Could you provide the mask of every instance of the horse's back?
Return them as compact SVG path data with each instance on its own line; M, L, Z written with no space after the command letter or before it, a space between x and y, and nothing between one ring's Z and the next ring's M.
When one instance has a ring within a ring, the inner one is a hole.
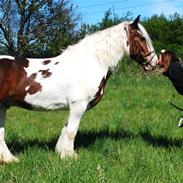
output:
M69 102L82 100L86 100L91 97L92 98L95 94L102 79L106 74L101 68L97 62L95 62L93 58L88 57L88 53L84 53L83 51L79 53L75 49L71 48L71 50L64 53L60 56L48 59L36 59L16 58L8 56L0 56L0 103L4 103L10 105L15 105L26 108L35 108L49 110L64 108L68 106Z
M94 63L82 55L78 54L73 54L64 53L62 56L54 61L53 60L49 63L50 67L49 72L51 73L49 78L43 79L40 72L36 80L41 83L42 87L41 91L33 95L28 95L24 98L28 103L32 103L35 107L37 104L39 108L47 109L51 110L63 108L68 107L69 103L76 102L74 101L88 100L88 96L89 97L94 95L98 89L99 84L101 80L105 73L101 75L98 71L100 69ZM75 55L75 57L72 56ZM98 82L95 81L98 80Z

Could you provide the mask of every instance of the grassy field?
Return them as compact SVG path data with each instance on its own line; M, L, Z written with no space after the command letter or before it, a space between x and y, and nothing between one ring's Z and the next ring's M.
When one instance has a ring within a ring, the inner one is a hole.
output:
M169 101L175 102L178 106L183 106L181 97L175 91L168 80L164 77L159 75L146 75L139 72L140 68L135 65L122 64L114 75L109 80L103 100L93 109L87 112L82 120L75 144L76 150L79 155L79 159L63 161L54 153L54 148L62 127L67 118L68 111L47 112L43 113L26 111L18 108L13 108L8 111L6 127L6 140L9 147L14 154L20 159L20 164L0 165L0 183L68 183L119 183L183 183L183 129L177 128L177 123L181 113L169 105Z

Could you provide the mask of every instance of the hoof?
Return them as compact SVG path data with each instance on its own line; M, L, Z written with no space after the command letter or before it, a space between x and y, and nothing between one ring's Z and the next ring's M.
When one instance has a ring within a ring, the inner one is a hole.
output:
M69 154L62 156L61 154L61 159L65 159L68 160L66 159L77 160L78 158L78 154L75 152L71 153L73 154Z
M0 164L7 164L14 163L18 163L21 161L19 159L13 156L9 159L3 159L1 156L0 160Z
M74 151L62 151L59 153L60 152L56 152L60 155L61 159L67 159L65 160L70 159L77 160L78 158L78 154Z

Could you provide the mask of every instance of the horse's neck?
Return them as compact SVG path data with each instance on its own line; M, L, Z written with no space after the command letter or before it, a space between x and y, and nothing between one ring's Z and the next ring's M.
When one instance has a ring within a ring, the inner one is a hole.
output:
M98 62L104 67L113 69L123 57L126 52L128 55L127 40L127 35L125 29L125 23L122 23L118 25L96 33L92 35L87 38L86 39L88 47L90 47L92 53L95 57Z

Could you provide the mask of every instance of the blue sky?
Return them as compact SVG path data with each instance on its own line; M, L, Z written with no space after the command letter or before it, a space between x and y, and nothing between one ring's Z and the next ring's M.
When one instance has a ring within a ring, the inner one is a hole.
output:
M141 17L150 17L155 14L159 14L163 13L166 15L175 14L173 13L177 12L182 15L183 15L183 0L89 0L71 0L75 8L77 6L76 12L77 12L81 13L82 17L81 21L86 23L93 24L94 24L100 21L103 17L105 12L110 8L114 9L114 12L120 16L121 16L125 15L127 11L129 11L133 13L131 14L135 17L139 14L141 14Z

